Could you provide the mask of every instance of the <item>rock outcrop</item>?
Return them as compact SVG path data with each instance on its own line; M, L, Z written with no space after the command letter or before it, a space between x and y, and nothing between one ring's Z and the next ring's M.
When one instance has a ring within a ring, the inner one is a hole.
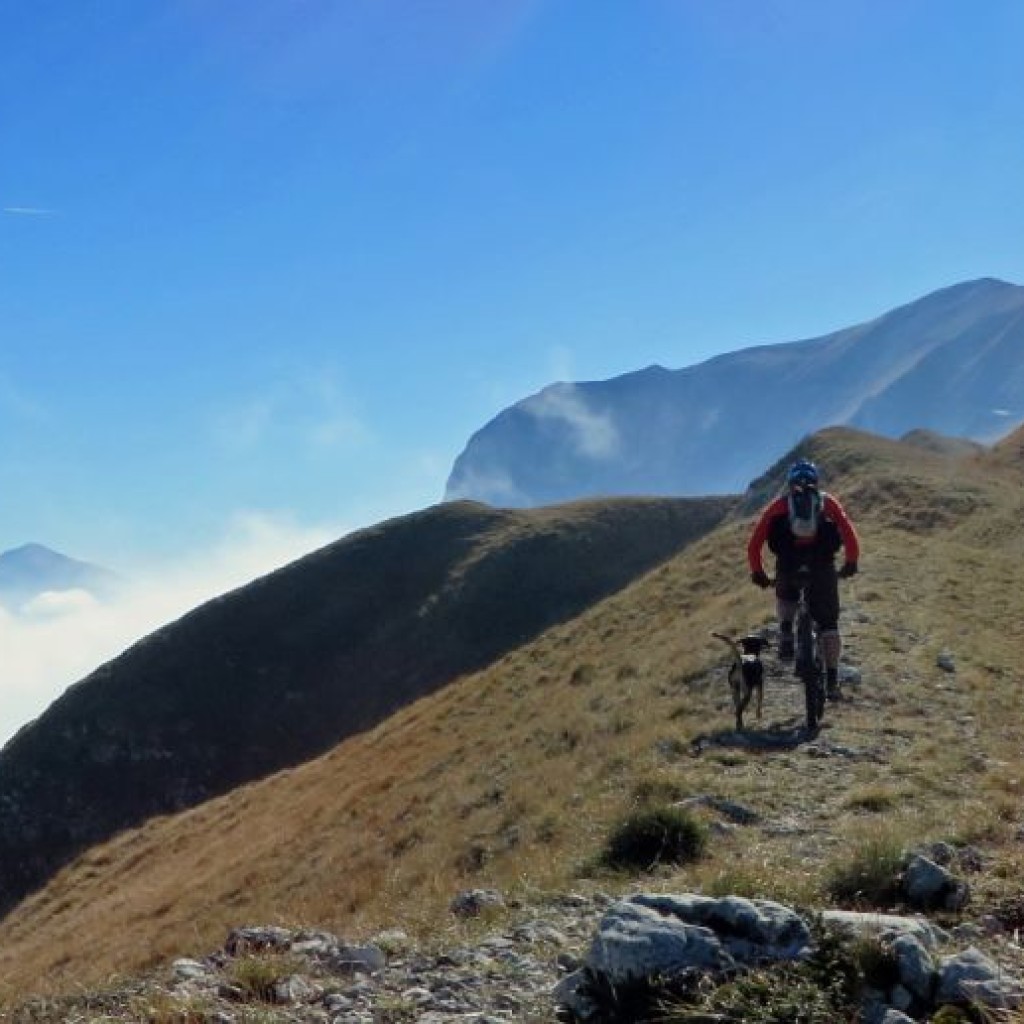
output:
M453 914L476 916L484 906L502 914L493 923L459 939L457 929L419 943L401 930L384 931L356 943L324 930L253 926L233 928L221 948L200 956L180 958L137 979L83 995L34 1001L8 1010L12 1021L103 1019L112 1023L150 1019L215 1021L222 1024L271 1016L282 1024L375 1024L413 1019L420 1024L505 1024L512 1021L560 1019L581 1022L637 1021L651 1019L625 1001L632 989L679 994L679 980L694 997L691 1007L699 1020L737 1020L736 1016L701 1015L697 1000L752 971L791 970L815 957L826 936L849 935L871 943L888 965L885 984L867 977L850 990L859 1003L844 1009L844 1021L854 1011L865 1024L899 1024L930 1019L940 1006L983 1008L989 1012L1021 1007L1024 995L1011 938L995 936L984 951L922 918L830 910L814 921L778 902L729 896L640 894L618 901L604 895L550 895L539 905L523 905L493 890L470 890L452 899Z
M553 992L555 1001L576 1021L609 1020L609 996L618 1003L630 989L675 991L681 986L698 991L694 976L705 979L703 986L725 983L743 972L811 958L815 952L814 923L793 909L771 901L728 896L717 899L694 894L668 895L638 895L614 903L601 919L580 968L558 983ZM825 910L817 928L874 938L879 957L891 961L891 977L883 988L877 979L866 977L861 992L863 1018L876 1024L890 1024L906 1015L919 1019L943 1005L1012 1009L1024 1003L1024 985L1019 976L974 947L954 949L955 938L922 918Z

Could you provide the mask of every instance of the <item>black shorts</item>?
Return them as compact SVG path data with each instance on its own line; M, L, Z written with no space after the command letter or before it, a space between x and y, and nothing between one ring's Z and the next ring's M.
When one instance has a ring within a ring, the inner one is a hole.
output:
M837 630L840 611L838 580L834 562L819 562L811 565L811 573L808 597L810 612L820 631ZM776 596L785 601L798 601L799 592L795 582L794 571L780 564L776 567Z

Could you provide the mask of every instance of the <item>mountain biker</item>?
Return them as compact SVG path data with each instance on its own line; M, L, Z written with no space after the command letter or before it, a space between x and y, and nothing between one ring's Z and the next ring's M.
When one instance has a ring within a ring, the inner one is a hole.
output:
M773 500L762 512L749 539L747 554L752 582L765 589L771 585L762 563L762 548L765 543L776 557L776 602L780 633L779 656L786 660L794 656L793 621L799 595L794 573L805 564L811 571L808 599L811 615L817 624L826 671L826 694L831 700L839 696L838 668L842 645L838 624L840 609L837 580L857 574L860 549L858 534L839 501L819 488L819 471L813 462L800 458L787 472L787 492ZM840 549L844 549L844 563L837 573L834 559Z

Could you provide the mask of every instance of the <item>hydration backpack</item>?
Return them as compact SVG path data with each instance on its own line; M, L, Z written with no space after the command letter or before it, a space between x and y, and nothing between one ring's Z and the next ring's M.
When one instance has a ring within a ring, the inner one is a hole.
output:
M817 536L824 505L824 494L812 488L802 488L790 492L788 496L788 517L790 528L794 536L799 539L809 539Z

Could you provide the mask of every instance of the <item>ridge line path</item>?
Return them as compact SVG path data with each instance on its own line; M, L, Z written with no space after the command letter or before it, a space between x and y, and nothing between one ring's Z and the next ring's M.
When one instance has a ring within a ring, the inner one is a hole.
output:
M969 689L959 685L955 676L934 666L936 681L925 680L913 663L928 641L909 627L897 611L883 631L857 600L846 602L843 615L842 699L828 704L817 736L808 736L804 727L802 684L793 676L792 662L780 663L773 652L766 653L763 713L759 722L749 707L743 734L728 728L695 737L691 753L699 759L711 757L722 766L716 798L741 802L757 817L763 851L746 851L749 858L793 857L805 863L808 876L826 859L842 854L846 841L833 831L838 817L855 815L866 822L880 817L874 811L898 809L904 800L909 813L924 814L923 827L929 826L923 791L948 800L963 793L969 784L963 777L982 768ZM720 695L717 720L731 725L733 710L724 678L725 668L718 668L706 682ZM941 747L950 777L930 778L921 753ZM742 828L746 840L752 830L742 825L721 825L721 829Z

